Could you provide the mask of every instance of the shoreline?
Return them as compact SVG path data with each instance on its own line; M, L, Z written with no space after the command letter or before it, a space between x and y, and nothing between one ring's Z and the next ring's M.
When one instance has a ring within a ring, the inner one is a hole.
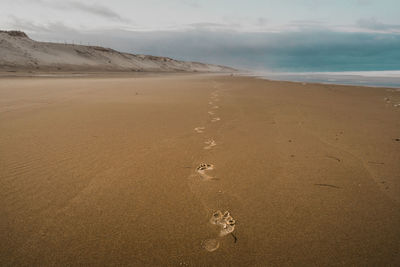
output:
M33 72L4 71L0 71L0 79L13 78L87 78L109 78L116 77L114 78L130 77L135 78L144 77L167 76L189 76L193 75L198 76L225 76L246 77L275 82L284 82L305 85L321 85L342 86L368 88L372 88L389 89L397 91L400 90L400 86L398 87L371 85L365 85L324 82L297 81L280 79L274 79L256 74L237 72L228 73L208 72L149 72L109 71L101 72L103 71L96 72L98 71L89 72L85 71L81 72L77 71L51 72L44 71L31 73Z
M289 72L285 73L263 73L255 72L243 73L244 76L256 77L273 81L282 81L303 83L316 84L343 85L366 87L372 87L387 88L400 89L400 71L382 71L378 76L369 76L357 75L357 73L380 73L376 71L356 72L351 71L347 72L305 72L293 73ZM395 76L382 76L382 72L396 74Z

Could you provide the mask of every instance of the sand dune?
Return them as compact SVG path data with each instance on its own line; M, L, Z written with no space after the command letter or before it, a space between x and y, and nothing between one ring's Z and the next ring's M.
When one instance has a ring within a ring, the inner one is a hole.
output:
M122 53L109 48L94 46L90 46L42 42L38 42L31 39L23 32L9 31L0 31L0 70L17 71L25 70L36 71L113 71L158 72L232 72L236 70L223 66L193 62L188 62L180 61L165 57L158 57L146 55L135 55L126 53Z
M284 265L327 266L335 265L394 266L400 263L400 138L399 109L384 100L400 101L400 91L381 88L368 88L266 81L254 78L207 75L164 75L159 76L54 78L1 78L0 87L0 265L75 266L79 265L188 266L280 266ZM219 102L211 117L209 101L216 98ZM214 142L219 145L205 150L204 144L211 146ZM221 119L217 124L210 121L216 116Z

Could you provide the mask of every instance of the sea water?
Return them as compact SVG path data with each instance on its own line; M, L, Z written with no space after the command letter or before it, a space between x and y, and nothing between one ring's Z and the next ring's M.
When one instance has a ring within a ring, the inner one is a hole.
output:
M272 80L289 81L308 83L322 83L329 84L352 85L362 86L383 87L400 88L400 70L394 70L392 71L358 71L336 72L252 72L250 75Z

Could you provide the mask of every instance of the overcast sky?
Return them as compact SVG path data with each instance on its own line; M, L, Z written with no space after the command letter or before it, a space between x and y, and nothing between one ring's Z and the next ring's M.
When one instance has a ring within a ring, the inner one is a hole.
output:
M270 68L291 64L292 57L316 56L305 48L322 49L329 43L336 42L334 56L344 55L357 46L366 50L365 55L375 53L375 61L368 64L385 63L379 69L391 69L400 67L394 61L399 55L390 50L388 55L377 54L377 46L386 49L393 49L399 44L400 28L400 0L221 0L141 0L89 0L85 1L65 0L0 0L0 29L17 29L25 31L33 38L38 40L78 42L102 45L129 52L169 56L181 59L206 61L245 67ZM354 64L364 64L362 68L366 69L367 58L360 54ZM320 63L328 60L327 65L332 64L332 60L317 58L311 64Z

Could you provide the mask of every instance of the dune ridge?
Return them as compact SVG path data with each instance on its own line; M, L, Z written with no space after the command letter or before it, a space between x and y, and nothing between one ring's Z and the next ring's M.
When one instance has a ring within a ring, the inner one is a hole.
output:
M123 71L146 72L233 72L235 69L228 67L217 65L194 62L179 61L166 57L160 57L148 55L139 55L119 52L110 48L106 48L98 46L90 46L70 44L65 44L45 42L40 42L30 39L26 33L18 31L0 31L0 70L11 71L31 70L54 71Z

